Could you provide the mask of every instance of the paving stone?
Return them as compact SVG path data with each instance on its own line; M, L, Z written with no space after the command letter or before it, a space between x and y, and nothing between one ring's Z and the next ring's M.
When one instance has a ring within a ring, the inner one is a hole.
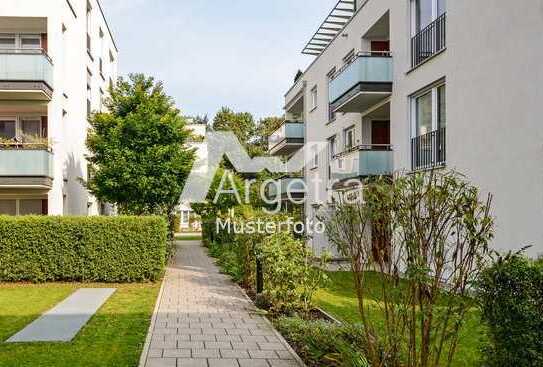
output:
M232 349L232 347L231 343L226 341L218 342L207 342L207 341L203 344L205 344L205 349Z
M207 359L187 358L180 358L178 359L177 360L177 367L208 367L207 360Z
M270 366L267 360L263 359L238 359L238 364L239 362L240 367L268 367Z
M219 341L227 341L240 342L242 341L242 337L237 335L215 335L216 340Z
M279 359L279 356L273 351L253 350L249 350L249 354L251 358L260 359Z
M284 360L278 359L280 360L273 359L269 359L268 361L271 366L274 367L295 367L299 366L298 362L294 360Z
M178 341L177 344L177 348L182 349L195 349L204 348L204 342L200 341Z
M280 343L271 343L265 342L267 343L257 343L262 350L284 350L286 349L284 345Z
M282 360L283 359L294 359L294 357L291 352L290 352L286 350L277 350L276 352Z
M250 358L250 357L247 351L243 350L222 349L220 349L220 350L220 354L222 358Z
M148 353L148 357L151 358L161 358L163 355L163 349L149 349Z
M233 350L234 349L249 350L249 349L258 350L259 348L258 344L255 342L231 342Z
M174 358L148 358L146 363L146 367L176 367L176 359Z
M208 359L208 361L209 367L239 367L238 361L235 359L226 359L222 358L224 359Z
M204 335L196 334L198 335L190 335L190 340L193 341L204 341L213 342L217 340L215 335L208 334Z
M165 349L164 352L163 357L168 358L166 357L177 358L190 358L191 356L191 350L189 349Z
M241 336L241 339L245 342L250 342L254 343L259 342L269 342L265 336L256 336L251 335L247 336Z
M197 358L219 358L220 354L218 349L193 349L192 352L192 357Z

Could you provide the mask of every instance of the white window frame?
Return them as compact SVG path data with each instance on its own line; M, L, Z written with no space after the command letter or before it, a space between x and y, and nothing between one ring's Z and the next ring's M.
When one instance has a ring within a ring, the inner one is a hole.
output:
M310 93L311 99L311 111L314 111L318 106L318 86L316 85L311 89Z
M444 85L446 91L446 81L440 81L418 92L410 97L411 99L411 138L415 138L418 136L417 125L417 99L431 91L432 103L432 124L431 131L436 131L439 127L439 106L438 89Z
M355 142L356 132L356 126L354 125L351 126L343 130L343 145L344 151L346 151L355 147L356 141ZM347 136L350 134L348 133L352 133L352 144L351 146L347 146Z
M328 140L328 147L330 160L333 160L336 154L337 155L338 154L337 147L338 140L337 138L337 134L333 134L335 135L329 137Z
M416 7L417 1L423 1L421 0L411 0L411 6L410 4L411 12L411 35L413 38L416 34L417 35L420 30L417 29L417 12ZM432 22L436 20L440 15L438 13L438 1L440 0L429 0L432 4Z
M315 169L318 168L319 160L319 150L318 145L314 145L311 147L312 157L313 155L312 161L312 165L311 169Z

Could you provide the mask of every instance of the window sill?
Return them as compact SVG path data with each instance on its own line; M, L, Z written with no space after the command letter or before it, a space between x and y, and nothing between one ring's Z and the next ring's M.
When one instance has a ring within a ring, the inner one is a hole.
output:
M413 72L424 65L443 53L447 50L447 47L444 48L426 59L422 62L411 68L405 73L407 75Z
M325 123L325 127L326 126L333 124L336 120L336 118L332 119Z
M315 165L311 167L310 170L310 171L314 171L318 169L318 166Z
M437 170L445 169L447 165L446 161L442 163L433 165L433 166L417 168L416 169L412 169L409 173L412 174L428 172L430 171Z
M90 50L87 49L87 53L92 62L94 62L94 59L92 55Z
M105 82L106 79L105 78L102 72L99 73L99 74L102 80Z
M311 109L310 110L309 112L311 113L315 111L318 107L319 106L315 106Z

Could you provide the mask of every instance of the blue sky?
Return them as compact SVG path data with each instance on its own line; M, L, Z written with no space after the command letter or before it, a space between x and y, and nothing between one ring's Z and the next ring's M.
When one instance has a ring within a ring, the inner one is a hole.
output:
M292 83L296 70L304 68L313 60L312 56L301 55L300 51L331 9L337 0L102 0L102 4L120 51L120 73L143 72L164 81L167 93L172 96L185 115L206 114L211 118L221 106L228 106L238 111L248 111L259 117L282 114L283 96Z

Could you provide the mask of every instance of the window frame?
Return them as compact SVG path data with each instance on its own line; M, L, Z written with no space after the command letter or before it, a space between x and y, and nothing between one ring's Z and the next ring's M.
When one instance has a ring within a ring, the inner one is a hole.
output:
M18 216L39 215L48 215L49 211L47 208L47 214L44 214L44 200L47 201L49 200L45 197L33 196L29 196L27 197L18 197L20 198L6 197L0 198L0 201L15 201L15 214L9 214L9 215L14 216ZM21 214L21 201L26 201L29 200L40 201L41 207L40 213L25 214Z
M431 129L429 132L435 131L440 128L439 107L439 97L438 90L443 87L445 88L445 117L446 115L446 91L447 89L445 80L440 80L414 94L410 97L411 101L410 103L411 107L411 114L410 118L411 122L411 138L415 138L419 136L418 132L417 99L431 92L432 106L432 120ZM446 122L446 116L445 119Z
M447 1L445 0L410 0L411 4L410 6L411 10L411 36L413 37L426 28L430 24L439 18L442 14L446 13L447 6L445 2L445 8L443 13L439 14L439 7L440 1ZM424 27L419 27L419 22L417 10L417 4L421 1L430 1L432 9L431 10L432 15L431 16L431 20L429 24Z
M311 104L311 112L317 109L318 105L318 86L316 85L310 90Z
M344 151L347 151L355 147L356 126L357 125L351 125L343 130L343 145ZM347 145L347 136L350 134L348 133L352 133L352 145L350 146Z
M39 123L39 133L38 138L44 138L43 130L42 125L42 115L26 114L20 115L0 115L0 121L13 122L15 123L15 135L12 139L17 139L23 135L23 121L33 121Z

